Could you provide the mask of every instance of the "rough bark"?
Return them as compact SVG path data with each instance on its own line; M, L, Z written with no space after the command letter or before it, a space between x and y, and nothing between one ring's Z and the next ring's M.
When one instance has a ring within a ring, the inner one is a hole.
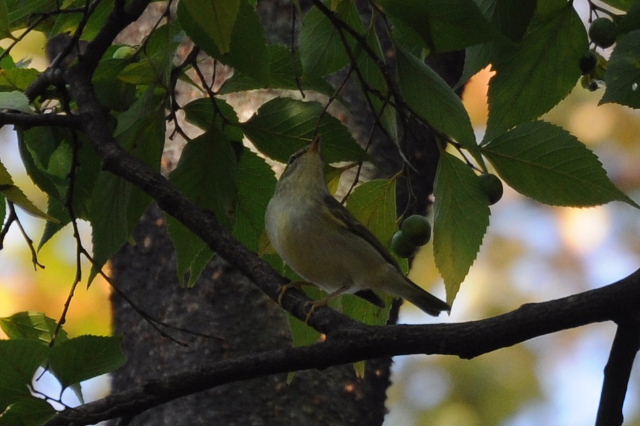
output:
M219 259L212 262L195 288L181 288L177 283L174 251L166 232L165 221L155 206L145 216L135 233L136 244L125 247L112 262L117 285L146 312L164 322L202 333L217 335L222 340L193 336L169 330L169 334L189 345L183 346L162 336L120 297L114 295L116 333L124 336L124 348L129 357L127 365L114 374L113 391L120 391L142 383L152 377L159 377L186 370L203 363L290 345L288 323L283 311L243 276ZM287 376L282 374L239 382L179 399L143 413L131 421L131 425L206 425L214 423L228 425L341 425L380 424L382 420L381 401L372 401L372 390L378 376L370 373L367 380L356 379L351 364L319 371L306 371L297 374L291 383L287 385Z

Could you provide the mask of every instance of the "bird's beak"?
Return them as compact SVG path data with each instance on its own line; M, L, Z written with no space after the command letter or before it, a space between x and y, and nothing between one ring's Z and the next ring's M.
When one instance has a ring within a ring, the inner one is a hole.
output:
M308 151L316 153L319 153L320 149L320 137L318 136L316 136L313 140L309 147Z

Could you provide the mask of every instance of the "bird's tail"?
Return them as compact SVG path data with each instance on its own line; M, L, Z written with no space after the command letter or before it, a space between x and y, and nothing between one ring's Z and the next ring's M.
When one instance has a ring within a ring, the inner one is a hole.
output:
M428 314L435 316L438 316L443 310L448 312L452 309L449 305L435 296L424 290L404 276L406 283L396 289L397 294L403 298L409 301Z

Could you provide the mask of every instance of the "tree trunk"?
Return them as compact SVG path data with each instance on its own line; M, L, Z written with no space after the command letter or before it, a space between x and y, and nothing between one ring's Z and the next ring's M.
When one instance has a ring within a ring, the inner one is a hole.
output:
M286 317L281 308L263 294L242 275L230 268L220 259L214 260L194 288L179 288L176 276L175 253L166 231L165 222L159 210L153 206L135 232L136 245L128 245L113 259L113 269L118 287L144 311L158 320L201 333L216 335L224 340L195 336L167 329L168 334L189 345L183 346L163 336L146 321L119 295L113 297L116 334L124 336L124 346L129 358L128 363L114 374L113 385L114 391L122 390L151 378L194 368L201 364L245 354L282 347L290 344L289 330ZM288 385L286 375L271 376L227 385L180 399L143 413L131 421L130 425L293 425L381 425L384 415L384 392L389 382L384 375L376 374L370 365L364 380L356 378L351 364L319 371L298 372Z

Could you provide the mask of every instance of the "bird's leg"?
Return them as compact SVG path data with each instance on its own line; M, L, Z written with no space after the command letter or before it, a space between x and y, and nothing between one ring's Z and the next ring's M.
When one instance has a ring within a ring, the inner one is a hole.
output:
M282 299L287 291L292 288L296 288L299 289L304 285L311 285L311 283L305 281L299 280L295 280L281 286L279 289L277 299L277 303L282 306Z
M305 320L306 325L313 314L318 308L322 306L327 306L328 302L334 299L339 296L347 290L348 290L350 286L344 285L328 295L322 299L315 301L310 302L306 303L310 306L310 309L306 315Z

